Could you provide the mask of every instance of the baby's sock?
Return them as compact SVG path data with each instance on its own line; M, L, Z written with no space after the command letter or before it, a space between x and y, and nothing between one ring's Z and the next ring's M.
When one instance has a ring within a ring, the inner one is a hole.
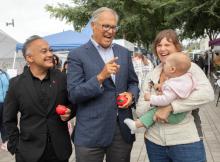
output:
M124 120L124 123L128 126L131 131L131 134L135 134L135 133L137 129L136 125L134 120L127 118Z

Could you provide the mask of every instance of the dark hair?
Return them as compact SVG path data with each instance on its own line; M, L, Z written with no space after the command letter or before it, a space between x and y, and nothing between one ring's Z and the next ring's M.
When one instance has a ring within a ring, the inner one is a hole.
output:
M54 66L58 65L60 60L59 61L59 57L57 55L53 54L53 62Z
M43 38L37 35L34 35L32 36L27 39L26 40L24 44L23 45L22 52L25 59L27 54L27 49L32 42L38 39L43 39Z
M156 48L159 43L160 43L163 38L165 38L168 40L166 41L172 42L175 46L177 48L178 52L182 51L182 46L179 40L176 32L172 29L165 29L167 30L163 30L161 31L157 34L153 44L153 49L155 54L157 55L157 53Z
M53 54L53 62L54 66L52 66L56 69L57 69L61 70L62 64L62 59L61 61L57 55Z
M65 61L63 65L63 68L65 68L65 67L68 63L68 61Z
M66 72L67 71L66 66L68 63L68 61L66 60L63 65L62 70L62 72Z

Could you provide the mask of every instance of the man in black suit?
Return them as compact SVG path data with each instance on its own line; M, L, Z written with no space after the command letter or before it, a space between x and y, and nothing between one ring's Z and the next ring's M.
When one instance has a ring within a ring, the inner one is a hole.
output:
M71 140L68 131L67 122L73 115L73 109L68 100L67 95L68 95L66 87L66 75L55 69L52 69L53 65L53 54L47 42L38 36L32 36L24 43L23 54L29 66L22 74L10 80L9 89L5 101L4 122L9 135L8 149L11 153L16 155L16 162L67 162L72 152ZM64 105L69 107L64 115L57 115L55 109L57 105ZM17 115L20 111L20 122L19 129L17 125L18 121Z

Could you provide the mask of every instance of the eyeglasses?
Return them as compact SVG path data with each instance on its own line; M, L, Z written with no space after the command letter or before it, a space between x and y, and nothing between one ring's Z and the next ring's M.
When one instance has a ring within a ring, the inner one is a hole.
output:
M53 49L52 48L46 49L48 48L44 48L40 50L40 53L45 54L48 52L52 53L53 51Z
M103 31L107 32L108 31L111 29L114 31L112 32L116 32L119 28L118 26L106 24L103 24L95 23L101 26Z

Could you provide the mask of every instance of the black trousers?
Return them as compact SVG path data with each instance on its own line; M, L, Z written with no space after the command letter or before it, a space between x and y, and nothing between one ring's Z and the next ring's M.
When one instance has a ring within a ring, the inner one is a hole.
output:
M3 103L0 103L0 128L1 138L3 143L7 141L8 139L8 138L5 128L3 124Z
M196 109L192 111L192 116L193 114L195 124L200 138L204 137L203 136L202 128L201 124L201 120L199 114L199 108Z
M125 142L121 134L120 127L119 129L119 124L117 123L116 131L114 136L113 143L108 147L99 147L91 148L80 146L75 145L75 148L76 162L103 162L104 158L105 155L106 157L106 162L130 162L130 155L133 144L129 144Z
M56 155L54 151L54 149L51 142L51 140L48 136L47 144L44 152L41 158L36 162L66 162L70 161L68 159L66 160L59 160ZM25 161L18 151L17 153L16 151L16 162L27 162L29 161ZM57 147L59 147L58 145Z

